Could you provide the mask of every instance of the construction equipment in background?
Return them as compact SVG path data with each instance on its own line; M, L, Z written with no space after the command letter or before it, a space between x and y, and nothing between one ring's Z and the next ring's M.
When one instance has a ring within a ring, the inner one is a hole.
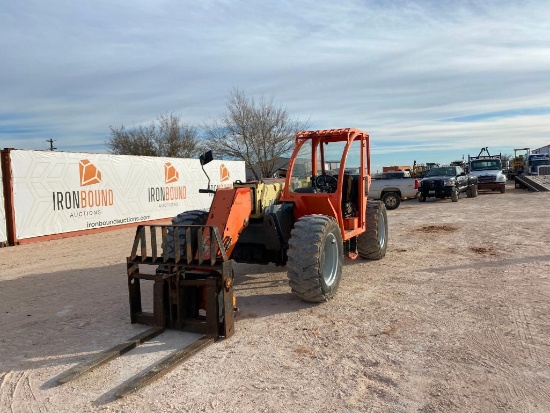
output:
M411 177L415 178L422 179L426 174L430 170L435 167L439 167L441 165L438 163L434 163L418 164L416 160L414 160L412 169L410 175Z
M295 138L296 145L284 179L268 179L243 183L236 181L232 188L202 189L198 192L213 195L210 211L187 211L174 218L171 225L139 226L127 264L131 322L151 325L151 329L103 353L95 359L70 370L59 378L57 382L64 383L106 362L168 328L201 333L203 337L193 345L180 350L120 388L115 394L120 397L134 391L173 368L191 355L222 337L230 337L234 332L234 308L232 260L245 263L286 265L291 292L301 300L317 303L328 300L336 294L341 278L344 254L350 258L381 259L386 253L388 238L387 214L383 202L367 200L371 164L369 135L356 128L298 132ZM153 281L153 312L146 312L142 310L141 281ZM332 176L326 168L326 157L341 152L339 173ZM346 174L348 153L358 157L360 164L357 175ZM200 159L202 168L214 158L209 150Z
M462 168L465 172L468 172L468 167L467 163L463 160L455 160L457 161L453 161L448 165L451 166L458 166Z
M527 157L530 153L530 148L514 148L514 157L510 161L508 170L507 177L510 180L514 179L515 177L524 173L525 163ZM520 153L524 151L526 153Z
M541 175L540 169L546 170L550 165L550 153L531 153L526 156L524 168L524 174L536 176L537 175ZM544 174L544 172L541 173Z
M406 171L410 172L411 171L411 167L409 166L384 166L383 169L383 173L393 171Z
M526 156L523 174L515 176L514 180L516 188L528 189L529 191L538 192L545 192L550 190L550 153L531 153Z
M506 176L503 171L502 162L502 154L495 155L491 155L488 150L488 147L482 147L477 157L468 155L468 162L470 173L478 177L478 190L498 190L502 193L505 193L506 189Z

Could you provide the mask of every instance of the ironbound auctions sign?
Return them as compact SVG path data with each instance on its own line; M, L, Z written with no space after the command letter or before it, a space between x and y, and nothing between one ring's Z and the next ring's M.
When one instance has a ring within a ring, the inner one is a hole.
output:
M145 157L79 153L14 150L10 152L13 178L16 231L18 239L139 222L172 217L187 210L209 208L212 200L212 194L199 194L199 188L207 188L208 180L201 168L199 160L192 159ZM230 161L214 161L204 167L211 180L211 187L230 186L234 180L245 180L244 162Z
M0 167L0 243L4 243L7 242L7 238L6 221L5 212L4 197L3 188L2 171Z

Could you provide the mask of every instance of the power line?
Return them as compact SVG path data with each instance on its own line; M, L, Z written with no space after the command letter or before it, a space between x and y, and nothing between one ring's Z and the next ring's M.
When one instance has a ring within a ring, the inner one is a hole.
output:
M55 140L54 140L50 138L51 139L49 139L45 141L50 143L50 151L53 151L57 149L57 148L53 146L53 142L55 142Z

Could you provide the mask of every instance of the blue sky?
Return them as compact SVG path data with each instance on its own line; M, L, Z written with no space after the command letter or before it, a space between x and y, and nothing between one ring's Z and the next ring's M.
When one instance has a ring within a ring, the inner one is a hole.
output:
M4 0L0 9L0 146L24 149L47 149L47 139L55 139L58 150L85 152L107 152L105 145L110 125L130 127L149 123L162 113L174 112L191 125L207 122L222 115L230 89L238 88L250 96L273 98L294 117L309 121L310 129L357 127L370 133L374 171L385 165L411 165L413 161L448 163L488 146L491 152L512 153L515 146L536 148L550 144L550 8L546 1L324 1L189 1L185 0L145 1L24 1Z

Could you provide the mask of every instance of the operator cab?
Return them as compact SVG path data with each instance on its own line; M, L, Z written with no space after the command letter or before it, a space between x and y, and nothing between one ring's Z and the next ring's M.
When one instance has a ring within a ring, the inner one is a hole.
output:
M342 227L352 231L362 227L364 220L364 213L358 213L365 210L367 181L369 166L369 160L366 155L368 144L368 135L359 134L357 130L349 130L342 129L325 131L314 134L305 131L303 136L297 135L297 146L287 172L287 184L285 190L284 200L294 202L297 216L307 215L315 210L333 217L342 223Z

